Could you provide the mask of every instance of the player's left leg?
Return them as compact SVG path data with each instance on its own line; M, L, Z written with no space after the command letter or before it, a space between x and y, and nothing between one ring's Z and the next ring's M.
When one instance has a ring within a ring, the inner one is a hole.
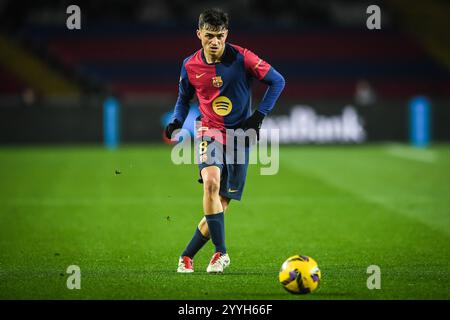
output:
M199 223L193 237L192 238L181 255L179 263L179 273L186 273L193 272L193 260L194 256L198 253L209 240L210 236L207 222L204 216ZM220 195L220 199L223 208L223 212L225 213L230 203L231 199Z
M198 228L201 233L205 238L209 238L210 234L209 233L208 225L204 216L199 223L198 226ZM220 200L222 204L223 210L224 214L225 213L228 207L231 200L232 199L220 195Z
M223 198L230 199L241 200L246 178L249 161L249 150L246 148L239 149L243 152L245 157L240 159L245 159L244 163L242 163L235 158L227 157L227 160L222 170L222 180L220 184L220 194ZM216 252L213 256L208 266L207 271L212 273L223 272L224 269L230 265L230 258L228 254L224 254L216 247ZM211 225L207 215L206 218L209 230L211 233ZM222 216L221 222L223 227L224 225L223 214ZM234 153L233 157L237 157L238 153ZM235 144L236 152L237 148ZM231 159L231 161L227 161Z

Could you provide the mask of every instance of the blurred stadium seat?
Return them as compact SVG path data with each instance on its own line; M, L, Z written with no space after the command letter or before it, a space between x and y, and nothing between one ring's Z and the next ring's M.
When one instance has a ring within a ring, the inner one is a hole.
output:
M418 93L430 95L447 96L450 91L450 74L443 64L436 60L415 40L390 23L390 11L383 10L383 29L369 33L365 28L365 15L355 13L364 12L365 3L360 1L341 2L329 0L319 4L307 1L289 2L286 6L274 1L229 1L225 6L231 15L231 32L229 41L248 47L275 65L285 76L289 84L284 95L295 98L352 98L358 80L363 79L370 81L379 96L389 98L406 97ZM29 3L19 6L7 1L8 5L4 6L5 20L14 26L13 34L43 50L52 58L82 77L111 88L124 95L134 94L145 95L176 94L177 88L173 80L178 78L181 60L200 47L194 35L197 13L210 3L206 1L197 1L189 4L173 0L169 1L142 1L132 4L121 1L103 2L81 1L83 20L82 30L70 32L66 29L63 12L65 6L46 1L39 5Z
M331 29L323 29L233 32L228 40L250 48L276 66L285 76L289 84L284 95L293 98L346 98L353 96L356 83L359 79L368 79L380 96L388 98L406 97L421 92L422 94L444 96L450 92L450 79L449 72L429 55L417 42L402 33L394 31L380 31L369 34L365 30L349 29ZM119 24L106 27L93 26L80 33L68 34L63 27L50 27L43 29L39 26L29 26L23 33L31 41L38 39L53 56L61 60L65 65L101 82L111 86L121 94L143 94L154 95L167 93L176 95L176 81L182 59L194 52L199 47L194 34L195 29L194 24L189 32L178 32L161 28L156 30L147 26L127 26Z
M41 64L40 74L30 69L20 73L12 67L7 54L0 55L0 104L5 104L8 96L21 96L26 86L43 95L43 104L48 106L48 96L62 94L64 98L51 105L78 105L80 112L86 107L100 108L98 101L111 94L120 97L127 108L123 113L124 125L123 135L139 141L160 140L157 128L151 135L148 129L130 132L131 128L143 128L152 126L142 120L149 116L148 105L159 116L173 107L178 88L177 81L182 60L201 47L195 35L198 13L205 8L219 3L200 0L189 3L177 0L128 2L122 1L80 1L82 16L81 30L67 30L66 25L66 3L57 3L47 0L37 3L28 0L21 2L3 1L0 6L3 36ZM285 76L287 84L275 112L287 113L293 105L307 103L315 107L334 105L330 110L342 109L347 104L358 104L361 82L370 86L372 100L378 104L379 110L386 106L395 105L399 110L393 118L403 117L409 100L413 96L422 95L441 100L437 103L443 106L450 95L450 74L445 51L439 50L412 30L408 19L398 19L399 16L413 17L417 10L405 10L395 1L382 1L382 30L367 30L366 25L366 8L370 1L350 1L328 0L322 2L302 1L248 0L243 2L235 0L220 5L231 15L229 42L249 48L276 67ZM67 91L81 92L81 100L67 102ZM266 88L255 81L255 102ZM442 135L441 125L434 128L441 138L450 136L450 131ZM433 33L440 24L436 22L424 30ZM404 132L387 138L403 139L408 134ZM438 17L440 12L435 6L431 13ZM366 123L379 118L374 113ZM442 119L435 113L435 124Z
M23 83L7 70L0 65L0 95L15 95L20 94L25 85Z

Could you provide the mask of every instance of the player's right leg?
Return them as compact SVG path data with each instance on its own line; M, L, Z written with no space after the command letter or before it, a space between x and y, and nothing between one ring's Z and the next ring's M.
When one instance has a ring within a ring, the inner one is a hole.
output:
M220 189L220 168L214 166L210 166L202 169L201 173L204 185L203 208L204 206L205 217L211 239L215 247L215 252L207 268L207 273L221 273L231 263L226 249L225 240L225 232L224 211L219 193Z
M222 213L222 222L224 210L222 204L222 200L219 195L221 172L222 164L214 162L209 163L205 160L216 153L214 152L208 156L207 152L210 147L210 141L203 141L199 147L199 154L198 154L200 161L199 165L201 180L198 182L203 182L204 190L203 204L205 216L204 218L205 224L202 223L203 219L202 220L196 229L192 238L180 256L177 272L184 273L189 273L194 271L194 266L193 259L196 254L206 243L210 239L206 214ZM213 234L213 243L215 243L214 236Z
M221 202L219 193L220 187L220 168L217 166L207 166L209 167L204 167L201 171L203 182L204 189L203 198L203 206L204 212L206 216L210 215L214 215L219 213L223 213L223 207Z
M204 237L209 238L209 231L207 222L205 217L203 217L199 223L198 226L198 228L201 233ZM220 200L222 204L224 214L228 208L229 204L231 200L230 198L224 197L220 195Z

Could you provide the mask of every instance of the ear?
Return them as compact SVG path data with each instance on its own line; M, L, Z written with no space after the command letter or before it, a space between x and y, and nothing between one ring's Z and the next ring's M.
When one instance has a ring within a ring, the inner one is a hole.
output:
M199 29L197 29L196 32L198 39L202 40L201 39L201 33Z

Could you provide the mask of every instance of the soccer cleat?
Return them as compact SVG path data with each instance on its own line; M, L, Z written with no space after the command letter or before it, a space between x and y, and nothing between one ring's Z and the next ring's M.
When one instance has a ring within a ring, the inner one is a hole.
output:
M230 259L228 254L223 254L220 252L216 252L213 256L208 266L206 271L209 273L222 273L224 269L230 265Z
M194 272L193 264L193 260L189 257L185 256L183 256L179 258L179 261L177 271L179 273L190 273Z

